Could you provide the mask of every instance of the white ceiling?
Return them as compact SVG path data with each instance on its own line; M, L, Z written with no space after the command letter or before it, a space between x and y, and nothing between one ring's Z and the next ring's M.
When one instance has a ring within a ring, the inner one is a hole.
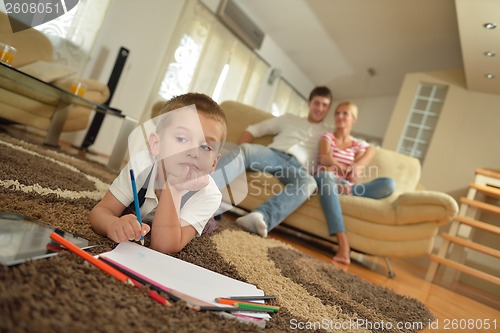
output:
M329 85L337 99L370 96L397 95L406 73L464 68L468 89L490 93L500 94L500 0L235 0L238 4L252 19L299 67L316 85ZM496 29L488 31L481 26L487 22L494 22L499 25ZM488 50L496 51L496 57L488 58L482 54ZM491 72L497 76L490 81L483 76ZM374 69L371 76L368 69Z

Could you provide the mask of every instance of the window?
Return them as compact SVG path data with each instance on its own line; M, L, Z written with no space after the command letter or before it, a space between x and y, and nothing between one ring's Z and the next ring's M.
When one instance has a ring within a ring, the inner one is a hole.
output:
M275 92L274 97L271 108L273 116L278 116L282 115L286 113L293 114L302 117L307 117L309 111L306 99L299 94L284 80L281 77L278 82L277 88Z
M434 131L437 125L442 108L444 103L448 88L447 86L434 85L428 84L420 84L417 91L413 105L405 125L405 130L398 147L398 152L418 158L423 163L428 148L431 142Z
M263 87L267 89L270 66L218 21L213 13L197 0L190 0L186 3L171 41L164 64L164 74L160 79L158 91L151 96L150 104L155 103L159 98L167 100L175 96L191 91L196 91L209 95L216 101L220 103L226 100L234 100L250 105L256 105ZM279 78L273 90L267 110L275 115L290 113L305 117L308 113L307 103L306 99L284 80Z

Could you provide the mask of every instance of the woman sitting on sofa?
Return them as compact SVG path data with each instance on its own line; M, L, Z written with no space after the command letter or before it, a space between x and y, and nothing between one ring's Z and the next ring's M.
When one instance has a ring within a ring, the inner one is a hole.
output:
M358 108L353 102L341 102L334 111L335 127L335 132L327 132L321 137L319 145L319 165L316 175L321 202L331 235L336 235L338 242L338 251L332 260L346 265L350 264L350 248L346 233L339 199L339 195L349 195L380 199L391 195L396 185L392 178L379 178L367 183L358 183L358 179L362 176L375 153L375 149L366 142L355 138L349 134L358 117Z

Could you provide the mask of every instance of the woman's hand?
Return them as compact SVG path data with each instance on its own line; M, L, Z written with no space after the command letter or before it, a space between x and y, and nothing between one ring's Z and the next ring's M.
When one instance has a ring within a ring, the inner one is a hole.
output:
M345 179L354 184L356 184L363 175L364 170L364 166L354 164L350 166L349 165L346 175Z
M326 167L325 167L328 171L332 172L337 175L343 178L347 178L350 173L350 168L344 165L338 164L334 165L333 165Z
M150 230L150 226L144 223L143 222L142 227L134 214L128 214L115 219L108 225L107 234L108 238L116 242L122 242L130 240L139 241L141 237L146 235Z

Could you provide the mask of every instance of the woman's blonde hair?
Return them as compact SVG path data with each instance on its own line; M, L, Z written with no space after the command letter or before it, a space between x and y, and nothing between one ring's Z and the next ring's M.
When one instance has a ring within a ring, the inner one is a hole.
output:
M337 105L336 109L337 111L339 107L344 106L344 105L348 107L355 121L358 117L358 108L356 104L352 102L348 101L343 101L345 102L341 102Z

